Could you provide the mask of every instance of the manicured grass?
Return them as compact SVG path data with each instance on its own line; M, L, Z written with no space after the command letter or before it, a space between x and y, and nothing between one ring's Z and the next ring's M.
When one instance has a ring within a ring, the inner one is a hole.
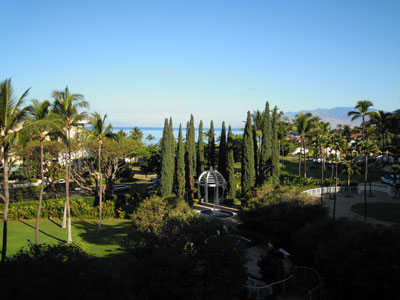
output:
M367 204L367 216L371 218L383 221L387 221L391 222L400 223L400 203L389 203L371 202ZM364 203L358 203L351 206L351 210L357 214L364 215Z
M102 228L99 233L96 232L97 228L97 220L86 220L74 219L72 222L72 240L79 243L88 253L101 257L119 253L119 242L128 232L130 227L132 226L130 220L108 219L102 221ZM22 247L28 245L28 240L35 242L35 220L22 220L18 221L8 221L8 235L7 256L17 252ZM39 243L56 243L60 241L66 241L67 237L67 230L61 228L62 221L58 219L53 220L41 219L40 224ZM3 223L0 223L0 235L2 235Z
M283 157L280 157L282 163L281 166L281 170L287 172L291 174L298 175L298 157L287 156ZM321 179L321 164L312 161L307 159L307 164L310 168L310 177ZM381 176L385 175L384 171L379 168L375 167L372 164L369 168L369 177L370 181L378 181ZM364 174L353 174L351 177L351 181L364 182ZM347 174L339 171L338 176L341 181L347 182ZM326 176L331 177L331 165L327 164L326 167ZM304 173L304 166L302 160L301 173L301 177Z

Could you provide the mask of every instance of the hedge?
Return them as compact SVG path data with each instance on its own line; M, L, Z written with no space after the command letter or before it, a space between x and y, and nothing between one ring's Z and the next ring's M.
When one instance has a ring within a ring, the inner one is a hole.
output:
M98 207L94 205L95 198L93 197L70 197L71 216L73 217L85 219L94 219L98 218ZM27 219L32 219L36 218L38 205L38 201L24 201L26 202L11 203L8 212L8 220ZM61 198L57 199L42 200L41 218L62 218L63 216L65 198ZM102 210L102 217L105 218L113 217L115 214L115 206L113 201L108 200L103 203ZM2 219L4 210L4 204L0 204L0 216Z

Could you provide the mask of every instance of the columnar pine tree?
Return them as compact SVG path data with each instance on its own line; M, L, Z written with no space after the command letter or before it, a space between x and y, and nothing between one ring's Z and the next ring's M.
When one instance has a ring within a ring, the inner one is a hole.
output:
M233 139L233 135L231 130L231 126L229 125L228 131L227 148L227 178L226 176L227 184L227 192L230 197L234 198L235 196L235 187L234 166L234 154Z
M259 168L259 163L260 155L258 151L258 144L257 131L256 122L254 122L253 127L253 133L252 131L253 137L254 156L254 163L256 183L257 185L260 184L261 180L261 178Z
M172 116L171 118L170 116L169 123L169 133L171 144L172 149L173 157L175 157L175 153L177 145L176 142L173 132Z
M185 170L186 182L187 200L190 204L193 201L194 197L194 178L193 159L194 153L192 152L194 147L190 144L195 140L193 139L192 141L192 134L193 134L194 137L194 131L193 133L190 132L192 131L189 122L187 122L186 140L185 151Z
M271 163L271 183L274 185L278 185L279 183L280 166L279 163L279 155L278 134L278 111L276 105L275 107L272 116L272 142Z
M252 121L250 112L249 110L247 118L245 129L243 137L242 166L242 176L241 180L242 190L242 195L245 196L249 194L253 189L255 185L255 180L254 157L254 147L253 138Z
M218 160L218 169L224 177L225 178L227 178L227 149L226 134L226 130L225 123L223 120L222 125L221 134L219 147Z
M192 114L191 113L190 122L190 134L191 144L192 164L193 176L195 176L196 168L196 148L195 135L195 131L194 118Z
M204 152L203 133L203 123L201 119L199 126L199 130L197 154L197 164L196 162L197 170L197 176L201 176L199 175L204 171L205 163Z
M208 156L208 163L209 167L211 167L215 168L215 139L214 134L215 136L214 130L214 126L213 121L211 121L210 126L208 141L208 147L209 151Z
M264 121L262 133L262 143L261 150L260 167L259 165L260 171L260 183L263 184L268 181L271 173L271 162L272 134L270 116L269 103L267 100L266 107L264 113Z
M176 158L175 177L175 185L174 190L176 195L180 198L184 198L185 192L185 163L184 156L185 152L183 144L182 131L182 127L180 123L179 130L178 141Z
M172 191L174 176L174 157L173 142L171 139L170 126L166 117L165 121L162 140L161 159L161 169L160 188L161 196L164 197L171 195Z

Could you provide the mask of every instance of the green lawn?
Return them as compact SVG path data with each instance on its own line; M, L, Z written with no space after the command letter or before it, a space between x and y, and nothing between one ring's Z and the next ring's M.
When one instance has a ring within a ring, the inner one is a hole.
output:
M100 233L96 233L97 227L97 220L84 220L76 219L72 221L72 238L74 242L78 242L88 253L98 256L103 257L119 253L119 247L118 243L128 232L131 224L130 220L109 219L103 220ZM7 255L11 255L21 248L28 244L28 240L34 243L35 237L35 226L36 220L22 220L18 221L8 221L8 238ZM41 219L40 224L39 243L56 243L59 241L66 241L67 237L67 233L66 229L61 229L61 220L53 220ZM3 223L0 223L0 235L2 235Z
M287 172L291 174L298 175L298 157L294 158L289 156L283 157L281 155L281 162L283 162L283 165L281 165L281 170ZM321 178L321 164L315 163L311 160L307 160L307 164L310 168L310 173L311 177L316 178ZM385 174L382 170L371 165L369 168L369 179L372 181L377 181ZM364 174L355 174L350 177L352 181L364 182ZM338 177L343 181L347 181L347 174L338 172ZM326 176L331 177L331 165L327 164ZM304 166L302 160L301 171L301 175L305 174L304 173Z
M383 221L387 221L391 222L400 223L400 204L394 203L385 203L371 202L367 204L367 216L371 218ZM361 215L364 215L364 203L358 203L351 206L352 211Z

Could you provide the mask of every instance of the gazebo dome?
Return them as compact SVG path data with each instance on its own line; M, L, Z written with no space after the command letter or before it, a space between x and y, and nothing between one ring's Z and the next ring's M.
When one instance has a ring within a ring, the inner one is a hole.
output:
M211 167L210 170L204 171L199 177L197 183L198 184L202 186L215 187L225 186L226 185L226 181L223 176L219 171L215 170Z
M204 193L205 202L208 203L209 188L214 188L214 213L215 211L215 205L219 205L219 189L222 188L222 193L221 195L223 199L225 188L227 183L222 174L216 170L211 167L209 170L205 171L201 174L196 182L198 186L198 198L203 200L201 193L201 187L203 187Z

